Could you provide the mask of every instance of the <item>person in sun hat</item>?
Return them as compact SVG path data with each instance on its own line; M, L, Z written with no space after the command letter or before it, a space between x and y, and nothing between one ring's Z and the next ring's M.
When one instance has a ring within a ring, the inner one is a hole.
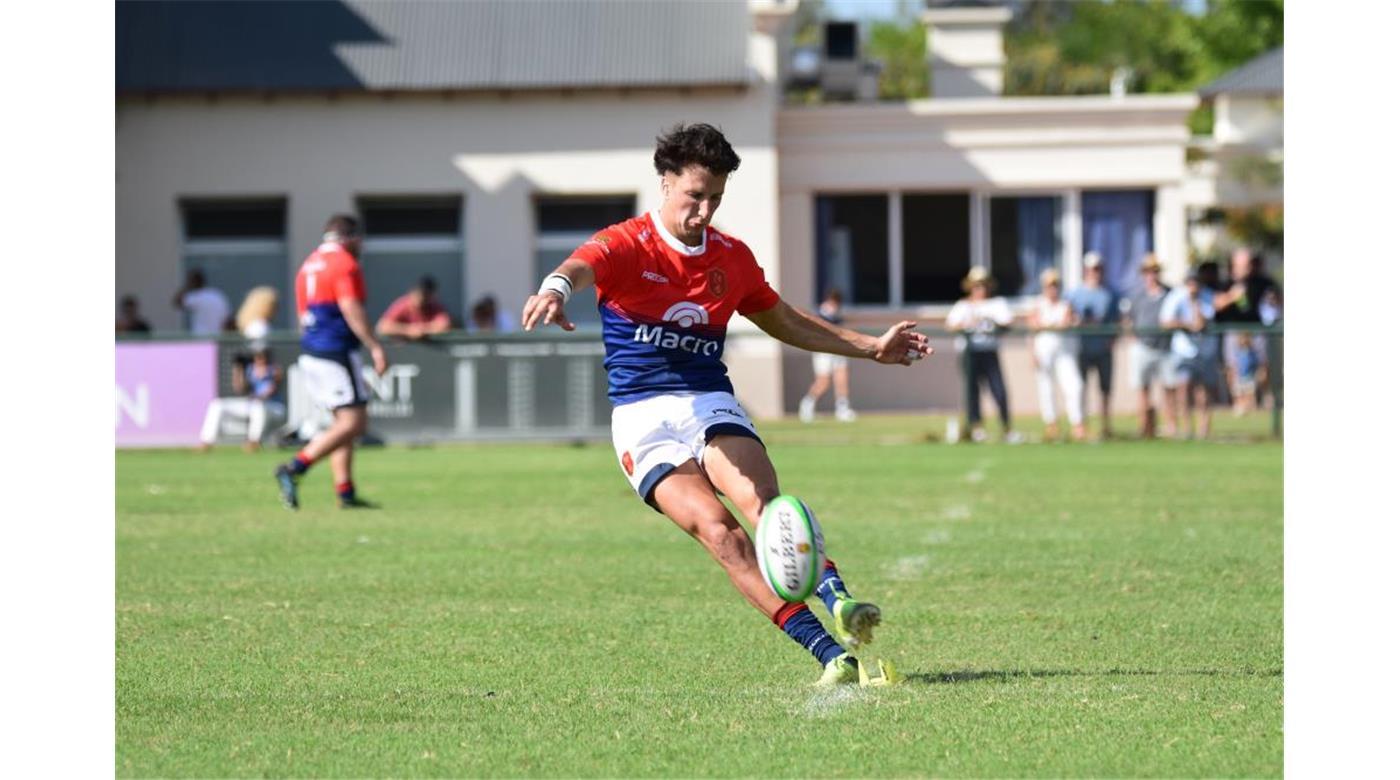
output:
M1008 397L998 354L1000 332L1012 324L1014 316L1007 301L1001 297L992 297L996 282L984 268L974 266L961 283L967 295L955 303L946 320L947 329L959 334L956 344L958 351L964 354L968 374L966 378L966 407L969 427L973 441L982 442L988 438L982 424L979 388L985 385L997 405L1004 438L1009 443L1019 443L1022 437L1012 429Z
M1169 289L1161 283L1161 265L1155 254L1149 253L1143 257L1140 267L1144 286L1123 301L1121 307L1125 325L1133 332L1134 338L1129 355L1129 374L1132 385L1139 395L1140 434L1144 439L1157 436L1156 413L1151 394L1153 383L1160 384L1163 388L1165 416L1164 434L1174 438L1177 430L1177 391L1179 383L1174 359L1170 351L1171 333L1161 333L1160 317Z

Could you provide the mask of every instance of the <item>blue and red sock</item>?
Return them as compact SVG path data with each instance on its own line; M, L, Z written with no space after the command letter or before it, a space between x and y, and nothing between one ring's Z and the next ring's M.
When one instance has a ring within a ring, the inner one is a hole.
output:
M829 612L834 614L835 605L838 598L852 598L847 591L834 562L828 559L820 576L820 580L815 592L822 600Z
M293 474L299 476L305 473L312 465L313 461L305 455L304 450L296 455L287 465L288 470Z
M824 666L845 651L827 632L815 615L803 603L787 603L772 616L773 622L794 640L805 648Z
M355 498L355 487L353 481L348 481L336 484L336 492L341 501L353 501Z

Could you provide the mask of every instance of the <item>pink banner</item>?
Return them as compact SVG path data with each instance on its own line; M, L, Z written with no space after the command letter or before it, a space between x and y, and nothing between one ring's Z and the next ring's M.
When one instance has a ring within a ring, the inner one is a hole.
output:
M198 444L200 428L209 402L217 393L217 345L209 342L144 343L116 343L116 442L118 447L165 446L192 446Z

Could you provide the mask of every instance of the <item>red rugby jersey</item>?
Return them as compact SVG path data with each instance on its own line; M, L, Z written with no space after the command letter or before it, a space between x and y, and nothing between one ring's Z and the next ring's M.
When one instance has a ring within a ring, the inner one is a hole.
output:
M611 401L618 405L665 393L733 392L722 357L727 324L733 313L750 314L771 308L781 300L767 283L762 269L744 242L708 227L698 248L686 247L662 228L655 211L603 229L570 256L587 262L593 270L602 322Z

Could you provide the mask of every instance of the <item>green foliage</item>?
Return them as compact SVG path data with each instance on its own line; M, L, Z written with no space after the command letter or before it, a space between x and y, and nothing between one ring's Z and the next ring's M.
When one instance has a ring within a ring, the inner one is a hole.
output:
M909 22L877 22L870 27L865 50L867 58L878 60L883 65L879 81L879 98L889 100L919 99L929 96L928 71L926 60L926 30L917 18Z
M116 774L121 777L903 776L1276 776L1282 773L1282 447L1276 443L1118 441L1096 446L946 446L922 441L943 428L943 419L891 415L849 425L780 423L760 426L784 485L815 508L851 591L882 603L886 619L872 650L893 661L910 680L891 689L814 692L817 664L740 598L701 547L630 493L610 446L508 445L366 450L356 454L359 487L387 508L353 514L334 511L330 476L320 466L303 482L304 511L293 515L277 506L270 453L248 457L230 447L196 459L182 452L119 452L116 457ZM1224 417L1221 430L1256 421Z
M1065 3L1048 0L1028 0L1013 19L1006 32L1006 93L1014 95L1105 94L1115 69L1124 68L1131 74L1127 87L1130 92L1189 92L1283 42L1282 0L1213 0L1201 16L1189 15L1179 4L1160 0L1123 0ZM1196 117L1192 127L1204 125L1203 119Z

